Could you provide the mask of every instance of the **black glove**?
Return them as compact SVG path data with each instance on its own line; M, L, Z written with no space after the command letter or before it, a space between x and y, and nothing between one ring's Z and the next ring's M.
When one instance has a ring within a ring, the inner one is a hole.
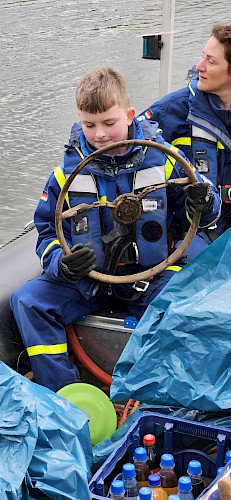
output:
M61 273L68 279L74 282L83 277L87 275L91 271L96 267L94 263L96 259L95 250L85 247L80 243L75 245L71 249L72 254L66 255L62 255L59 262L60 269Z
M183 190L187 193L187 197L185 202L187 210L188 210L194 213L195 209L205 213L210 211L212 208L213 202L212 185L207 182L195 182L197 183L187 185Z

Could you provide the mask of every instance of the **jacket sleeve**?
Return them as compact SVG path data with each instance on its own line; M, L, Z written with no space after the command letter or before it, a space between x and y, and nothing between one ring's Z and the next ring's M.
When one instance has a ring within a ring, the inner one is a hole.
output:
M59 261L60 257L63 252L60 245L56 232L55 223L55 214L57 202L61 189L56 179L54 172L53 172L47 182L44 189L34 215L34 220L38 233L38 239L37 241L36 252L40 259L40 263L44 270L50 277L55 278L59 276ZM72 247L71 238L71 228L70 219L66 219L63 223L63 230L68 246ZM68 207L65 200L64 207L65 211Z
M168 211L173 212L181 222L182 230L187 231L194 215L188 211L187 211L185 206L186 194L184 191L183 186L178 187L171 187L167 188L168 198ZM206 229L211 225L215 224L220 214L221 201L216 187L204 176L198 173L198 172L186 157L184 153L176 148L174 148L188 163L193 170L197 178L198 182L210 182L212 186L213 203L210 212L202 213L199 228L202 229ZM172 180L178 178L188 177L182 166L176 161L172 157L168 156L166 160L166 171L168 171L167 179ZM166 146L172 148L174 147L165 142Z

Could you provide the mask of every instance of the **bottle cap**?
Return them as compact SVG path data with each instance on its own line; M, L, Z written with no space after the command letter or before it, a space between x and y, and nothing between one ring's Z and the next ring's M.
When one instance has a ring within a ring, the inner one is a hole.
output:
M111 493L116 495L120 494L124 494L125 493L124 484L121 480L114 480L111 484Z
M150 474L148 477L148 483L150 487L157 486L159 486L161 483L160 475L158 474Z
M147 450L143 447L137 447L134 451L134 459L139 460L146 460L147 458Z
M196 460L191 460L188 464L188 471L187 469L188 474L193 475L197 475L202 474L202 470L200 461Z
M217 470L217 475L219 475L224 471L225 467L223 466L224 467L219 467Z
M161 457L161 461L160 465L163 467L174 467L174 459L172 454L163 454Z
M231 450L227 450L225 456L225 463L227 463L231 458Z
M143 438L143 444L147 445L151 445L155 444L156 440L155 435L151 434L146 434Z
M142 487L141 489L140 487L139 494L139 500L151 500L152 498L152 490L148 487Z
M181 493L188 492L192 490L192 482L189 476L183 476L179 478L178 483L178 491Z
M130 463L125 463L122 468L122 472L123 476L127 478L131 478L135 477L135 468L134 464Z

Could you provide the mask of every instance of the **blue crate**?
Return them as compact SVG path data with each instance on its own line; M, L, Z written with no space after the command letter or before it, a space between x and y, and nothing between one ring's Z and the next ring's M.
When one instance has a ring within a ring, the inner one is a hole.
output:
M104 463L94 475L89 483L89 488L93 499L103 500L107 495L105 485L105 480L114 479L113 473L117 474L116 467L120 466L126 453L126 461L132 462L133 453L135 448L142 445L143 437L146 433L151 433L157 435L157 447L160 448L159 444L161 441L161 453L172 453L174 456L176 472L178 476L186 474L188 462L193 459L200 461L202 465L203 477L214 479L218 468L224 465L225 454L227 449L227 441L231 439L231 430L210 425L182 419L148 411L144 411L121 440L118 445ZM208 447L213 445L216 446L216 456L213 457L202 451L204 446ZM194 444L199 444L198 449Z

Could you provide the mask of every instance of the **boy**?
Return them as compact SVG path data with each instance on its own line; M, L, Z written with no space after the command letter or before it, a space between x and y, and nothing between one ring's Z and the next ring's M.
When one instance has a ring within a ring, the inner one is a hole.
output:
M187 213L192 218L194 209L199 207L202 212L201 227L214 223L219 213L219 198L215 189L203 182L198 173L200 200L194 185L190 189L190 200L181 186L168 192L163 188L159 194L146 197L153 208L143 212L137 222L128 226L125 236L112 218L109 209L89 210L63 222L64 235L72 251L71 255L63 255L55 230L55 212L57 199L66 178L83 158L101 147L126 139L153 139L164 144L156 123L135 120L135 109L130 106L127 88L123 76L112 68L102 67L90 71L81 81L77 89L76 98L80 121L72 127L69 143L65 151L63 164L56 168L48 180L35 213L35 223L38 233L37 253L44 271L40 277L27 283L14 293L11 301L13 312L29 356L36 381L56 391L63 386L78 381L77 367L71 363L68 357L65 324L73 322L104 307L108 298L108 289L86 275L93 269L102 270L109 274L121 272L129 274L151 267L168 256L168 239L176 219L182 232L188 229ZM137 146L115 149L91 162L76 177L69 189L64 206L64 210L81 202L92 202L98 199L112 201L120 194L138 191L148 185L152 185L168 178L185 177L182 167L171 158L152 148L143 149ZM129 311L139 319L148 305L175 272L169 269L148 283L143 293L129 285L117 285L110 289L113 298L118 298L125 302ZM112 245L118 249L116 259L111 258ZM198 236L198 242L206 246L207 242ZM134 242L138 251L138 261L134 246ZM165 167L169 168L166 176Z

